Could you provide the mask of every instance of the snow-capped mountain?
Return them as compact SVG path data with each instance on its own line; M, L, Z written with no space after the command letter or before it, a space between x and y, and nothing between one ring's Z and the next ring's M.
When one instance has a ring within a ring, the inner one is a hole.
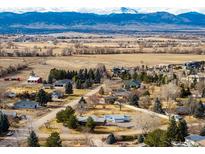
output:
M16 13L35 12L73 12L86 13L105 14L119 14L123 13L128 14L145 13L162 12L167 12L177 15L175 14L179 14L189 12L194 12L205 13L205 9L203 8L182 9L176 8L159 8L153 7L155 8L147 7L138 8L136 7L131 8L129 7L122 7L116 8L118 7L112 8L76 8L58 7L51 7L53 8L45 7L30 7L24 8L18 7L20 8L0 8L0 12L11 12Z
M0 15L0 33L16 33L17 31L23 33L56 32L72 31L101 32L110 31L114 32L131 31L136 31L145 30L150 31L157 30L155 31L170 30L187 30L189 29L194 30L205 29L205 14L197 12L186 12L178 14L174 14L169 11L161 11L153 9L137 9L121 7L122 8L104 9L85 9L73 10L61 8L34 8L7 10L1 10Z

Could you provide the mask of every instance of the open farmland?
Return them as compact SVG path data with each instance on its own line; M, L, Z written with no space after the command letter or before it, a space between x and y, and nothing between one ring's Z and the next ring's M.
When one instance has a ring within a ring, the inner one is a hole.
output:
M167 64L182 63L188 61L200 60L204 60L205 59L205 55L200 55L178 54L110 54L108 55L79 55L64 57L48 57L44 58L40 57L32 57L34 58L29 57L21 58L14 57L8 58L10 57L4 57L6 58L1 57L0 64L0 66L4 68L9 66L10 65L14 65L19 63L23 63L23 62L28 64L28 68L17 73L11 74L7 76L15 77L19 77L23 80L22 81L17 83L13 81L4 82L2 77L0 80L1 87L0 91L2 91L10 86L13 86L13 84L17 85L20 83L24 83L27 79L32 70L33 71L38 75L44 79L47 79L50 69L54 68L70 70L78 70L82 68L93 68L98 64L100 63L105 64L106 67L111 69L114 66L122 66L129 67L136 66L140 64L149 65L163 64Z
M29 65L29 69L22 71L21 71L17 74L12 75L12 76L16 75L21 77L26 80L28 76L32 69L36 74L37 74L47 80L47 76L50 70L50 69L55 68L71 70L78 70L81 68L94 68L97 64L102 63L103 65L104 63L107 68L111 68L115 66L123 66L127 67L136 66L140 64L148 65L165 64L184 63L182 62L191 61L203 60L205 59L205 55L197 55L175 54L119 54L121 55L115 54L111 54L107 55L81 55L77 56L59 57L46 57L48 58L36 57L35 58L25 57L24 59L28 64ZM23 61L18 58L10 58L6 57L8 58L1 58L0 65L0 66L5 67L19 63L23 63L21 62Z

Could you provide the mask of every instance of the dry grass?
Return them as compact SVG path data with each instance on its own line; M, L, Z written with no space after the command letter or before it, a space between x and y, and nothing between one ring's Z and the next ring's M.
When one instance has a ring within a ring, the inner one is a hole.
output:
M131 109L130 109L123 107L122 108L120 112L120 108L119 105L97 105L95 109L92 109L85 113L87 114L84 115L89 116L91 115L100 116L98 117L103 116L109 114L115 114L130 115L136 115L137 113L137 112Z

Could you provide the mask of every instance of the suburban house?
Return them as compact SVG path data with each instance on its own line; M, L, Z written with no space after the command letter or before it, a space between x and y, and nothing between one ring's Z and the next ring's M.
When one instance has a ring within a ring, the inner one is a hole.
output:
M185 143L190 147L204 146L205 144L205 136L195 135L197 134L192 134L186 137L185 138Z
M129 69L123 67L119 68L121 67L114 67L112 70L113 76L117 76L130 71L129 70Z
M36 109L40 107L41 107L38 102L27 100L18 100L14 105L13 107L16 109Z
M60 91L54 91L51 96L53 100L54 99L58 99L63 98L64 94Z
M117 123L129 122L131 120L129 116L123 115L106 115L103 117L98 117L94 115L89 116L98 124L96 125L105 125L107 121L108 122ZM88 117L78 116L77 118L79 123L83 125L86 124Z
M118 98L122 98L125 99L129 98L129 97L131 93L132 92L130 92L123 88L119 89L113 90L112 94Z
M141 84L140 81L136 80L125 80L124 83L123 87L126 89L135 88L140 88Z
M91 116L90 116L94 121L96 124L97 125L105 125L106 123L105 119L102 117L100 117L100 118L93 115ZM88 117L80 116L78 116L77 119L80 125L85 125L87 121Z
M17 117L17 112L13 112L4 110L1 110L3 114L7 115L8 117L15 118Z
M200 68L204 62L202 61L189 61L191 62L187 62L184 64L187 70L188 69Z
M59 80L57 81L52 85L56 88L64 88L66 84L71 83L72 85L72 80L66 79L62 80Z
M104 118L107 122L119 123L128 122L131 120L129 116L123 115L105 115Z
M42 83L42 78L38 76L33 73L33 74L30 75L27 81L29 83Z

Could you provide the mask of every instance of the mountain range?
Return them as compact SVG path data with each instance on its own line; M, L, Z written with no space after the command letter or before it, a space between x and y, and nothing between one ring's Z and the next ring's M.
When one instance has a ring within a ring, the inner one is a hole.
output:
M0 33L43 33L64 32L68 31L91 32L119 32L126 31L130 32L137 31L163 31L186 30L203 30L205 27L205 14L200 13L196 12L189 12L176 15L166 12L140 13L136 10L122 7L120 13L102 14L89 13L71 12L27 12L23 13L3 12L0 13Z

